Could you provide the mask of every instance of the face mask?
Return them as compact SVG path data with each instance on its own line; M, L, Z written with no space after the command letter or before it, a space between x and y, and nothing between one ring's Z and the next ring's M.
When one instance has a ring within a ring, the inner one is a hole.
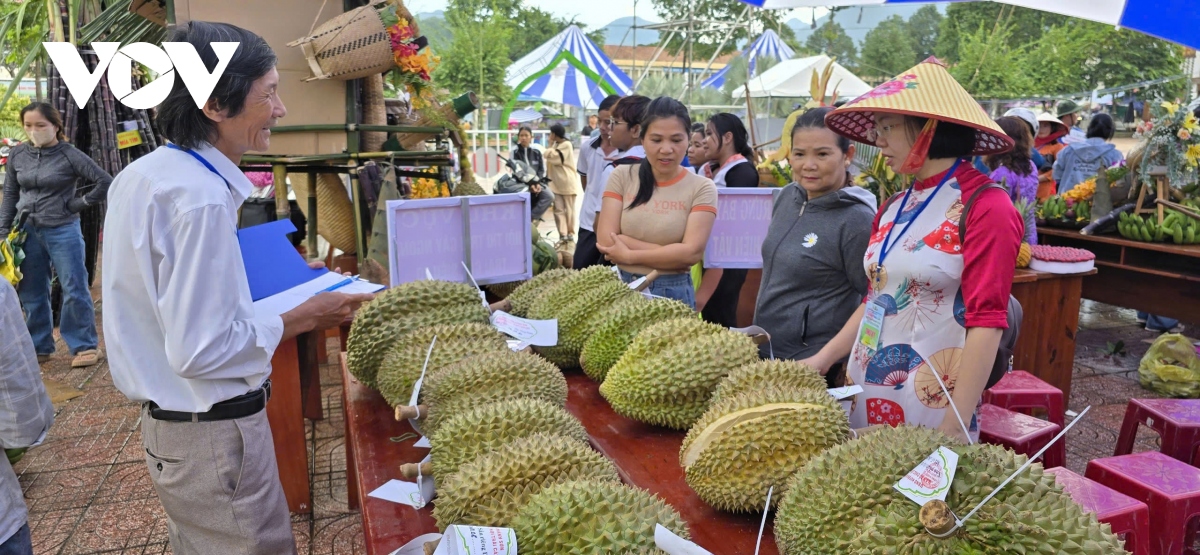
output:
M33 144L40 147L48 144L56 138L56 130L52 127L46 127L48 128L37 129L27 132L27 134Z

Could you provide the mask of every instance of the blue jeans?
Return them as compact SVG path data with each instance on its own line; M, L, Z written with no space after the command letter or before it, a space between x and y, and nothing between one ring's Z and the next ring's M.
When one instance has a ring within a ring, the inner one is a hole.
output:
M0 544L0 555L33 555L30 529L27 523L15 532L15 534Z
M646 290L653 295L680 301L695 310L695 291L690 274L691 273L660 275ZM623 281L629 283L644 276L639 274L634 274L622 270L620 274Z
M1179 324L1178 320L1158 316L1139 311L1137 317L1146 321L1145 327L1149 330L1154 331L1169 331Z
M62 289L63 299L60 322L60 332L71 353L97 348L98 341L93 305L88 285L88 278L85 266L85 247L79 220L72 223L56 227L42 227L26 224L27 239L24 245L25 259L20 267L24 276L19 284L19 297L26 313L26 324L38 355L49 355L55 352L51 303L51 266L53 266Z

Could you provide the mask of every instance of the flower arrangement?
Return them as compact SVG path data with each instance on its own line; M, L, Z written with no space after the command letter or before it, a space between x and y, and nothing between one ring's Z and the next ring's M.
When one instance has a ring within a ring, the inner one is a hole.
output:
M444 198L450 196L450 192L446 183L440 179L437 169L431 168L420 172L424 174L430 174L430 177L414 178L411 179L411 199Z
M1063 194L1063 198L1069 201L1089 200L1094 196L1096 184L1096 177L1094 176L1076 185L1076 186L1069 191ZM1127 175L1128 169L1124 160L1106 169L1107 180L1110 185L1115 184Z
M425 107L433 100L433 92L430 85L432 72L440 60L422 49L428 44L424 36L419 36L416 25L406 17L397 13L397 4L389 2L379 9L379 14L388 34L396 68L391 71L392 85L398 89L408 93L411 107L418 109Z
M1190 111L1182 109L1178 103L1164 102L1161 106L1162 112L1154 121L1139 125L1134 139L1145 139L1146 143L1145 155L1140 166L1139 177L1142 183L1148 185L1153 183L1150 173L1152 167L1165 165L1168 181L1172 187L1182 188L1196 182L1200 176L1200 120Z

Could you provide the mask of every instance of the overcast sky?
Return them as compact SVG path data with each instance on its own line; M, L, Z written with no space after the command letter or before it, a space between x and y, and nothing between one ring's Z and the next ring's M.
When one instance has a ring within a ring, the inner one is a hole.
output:
M537 7L551 13L568 19L574 16L580 21L586 24L588 29L595 29L604 26L618 18L635 15L635 0L606 0L602 1L588 0L577 2L565 2L561 0L525 0L526 5ZM414 14L447 9L447 0L406 0L405 4ZM637 0L636 5L636 15L644 19L660 21L650 0ZM785 15L784 21L794 18L811 23L813 10L809 9L799 9ZM816 12L819 18L828 11L819 7Z

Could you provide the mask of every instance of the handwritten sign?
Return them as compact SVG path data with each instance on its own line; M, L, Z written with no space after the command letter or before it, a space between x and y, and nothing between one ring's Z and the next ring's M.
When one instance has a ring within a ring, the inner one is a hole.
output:
M892 487L920 506L933 499L944 501L952 483L958 460L958 454L945 447L940 447Z
M388 201L386 209L391 286L423 279L428 275L440 280L468 282L467 267L477 283L482 285L529 279L532 275L532 245L530 237L530 199L528 193L430 199Z
M447 529L434 554L439 555L518 555L517 539L514 530L510 528L504 528L458 525L451 525Z
M718 188L718 213L704 255L704 268L727 268L762 269L762 245L766 237L771 218L774 199L777 188Z

